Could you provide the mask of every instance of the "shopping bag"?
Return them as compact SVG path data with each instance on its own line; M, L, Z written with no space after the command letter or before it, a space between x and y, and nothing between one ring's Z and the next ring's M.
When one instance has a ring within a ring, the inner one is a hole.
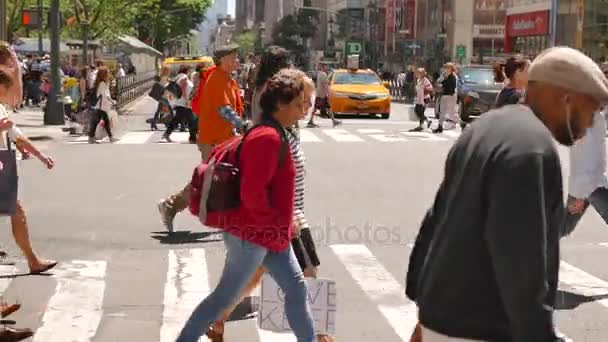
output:
M107 136L107 132L105 130L105 123L104 121L100 121L97 126L95 132L95 137L97 140L101 140L105 138Z
M308 297L308 301L311 307L315 324L315 331L316 335L335 335L336 293L336 288L334 280L324 279L315 279L307 278ZM291 330L287 320L284 308L284 294L271 276L267 272L262 278L258 320L261 329L277 332L286 332Z
M16 152L12 147L11 142L7 135L6 139L7 141L7 150L0 150L0 215L4 215L11 216L15 214L18 195L18 182L17 165Z
M119 115L117 111L113 109L108 113L111 124L111 128L113 137L115 138L119 138L126 134L127 132L127 126L125 122Z

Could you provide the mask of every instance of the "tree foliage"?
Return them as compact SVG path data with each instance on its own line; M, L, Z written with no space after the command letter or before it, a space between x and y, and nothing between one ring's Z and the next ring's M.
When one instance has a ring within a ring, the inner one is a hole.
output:
M306 44L309 39L315 36L317 32L319 23L318 15L316 12L308 10L302 10L294 15L288 15L281 19L275 26L272 33L272 39L274 44L285 48L290 51L296 64L307 69L309 61L307 57L308 48Z
M114 0L64 0L64 17L71 23L65 27L69 36L83 40L84 26L88 24L88 39L94 40L98 39L111 40L121 35L133 33L132 22L135 16L138 12L141 6L140 2L136 1Z
M197 28L200 23L205 19L205 11L211 5L211 0L141 0L141 6L133 21L133 25L139 39L153 46L158 50L162 51L166 43L173 40L184 39L188 39L190 35L190 31Z
M239 45L239 56L245 56L250 53L254 52L255 48L256 40L257 42L258 34L254 31L245 31L233 37L234 42Z

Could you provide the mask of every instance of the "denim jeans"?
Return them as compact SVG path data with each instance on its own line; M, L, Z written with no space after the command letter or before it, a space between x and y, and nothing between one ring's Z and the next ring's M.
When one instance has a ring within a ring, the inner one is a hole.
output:
M262 265L266 268L285 294L285 311L290 326L297 338L297 342L316 342L312 312L307 299L307 289L304 277L291 246L282 252L276 253L238 238L228 233L224 233L224 241L227 251L224 269L217 287L195 309L183 328L176 342L197 342L201 336L205 333L212 322L220 318L223 311L237 301L245 287L255 273L258 266Z
M576 226L586 211L590 204L608 225L608 188L600 187L591 193L585 204L583 212L579 214L572 214L568 212L566 213L566 217L562 231L561 237L567 236L572 233L576 227ZM569 196L568 200L568 204L574 199Z

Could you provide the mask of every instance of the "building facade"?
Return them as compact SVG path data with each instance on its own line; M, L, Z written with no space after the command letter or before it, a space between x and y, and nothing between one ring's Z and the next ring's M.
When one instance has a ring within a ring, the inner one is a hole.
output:
M213 52L211 45L212 38L215 33L218 26L218 18L225 18L229 13L228 0L213 0L213 4L207 11L205 15L206 19L200 25L198 29L199 33L199 46L202 54L211 55Z
M275 26L281 19L288 15L295 13L297 9L303 6L303 0L236 0L236 31L254 30L258 30L263 24L262 37L263 42L267 44L272 40L272 33Z

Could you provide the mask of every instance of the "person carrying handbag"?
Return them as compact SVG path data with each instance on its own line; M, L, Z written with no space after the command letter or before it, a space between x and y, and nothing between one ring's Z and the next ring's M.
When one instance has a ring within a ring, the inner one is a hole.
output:
M56 266L58 262L50 260L45 260L36 255L31 244L25 211L17 196L18 190L18 175L16 153L13 148L13 142L26 160L30 154L36 157L50 169L54 167L53 159L41 153L9 119L7 109L2 103L6 104L10 107L20 105L23 98L22 93L23 89L22 84L21 72L17 62L17 58L15 54L6 43L0 41L0 156L0 203L0 216L10 216L13 235L16 243L26 258L31 274L39 274L45 272Z
M94 94L96 94L96 98L92 104L95 110L92 119L89 132L89 143L94 144L99 143L95 136L96 136L97 125L103 120L104 124L104 128L108 136L111 143L118 141L115 137L114 139L111 128L111 121L109 115L115 102L111 97L109 86L109 72L108 68L104 66L100 66L98 69L94 89Z

